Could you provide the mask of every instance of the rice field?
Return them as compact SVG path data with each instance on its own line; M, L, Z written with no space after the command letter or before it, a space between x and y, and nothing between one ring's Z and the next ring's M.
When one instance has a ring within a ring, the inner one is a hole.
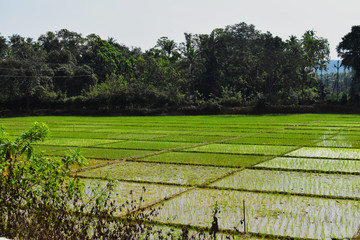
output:
M55 158L64 156L68 150L80 147L83 155L89 159L89 168L79 169L73 168L77 176L83 179L86 187L92 184L104 184L109 180L117 180L116 197L118 201L132 201L142 199L138 203L145 207L144 212L163 204L159 213L152 223L160 226L164 225L180 229L185 226L210 229L214 207L221 209L218 215L219 228L225 233L240 234L245 233L242 219L245 211L247 238L280 238L317 239L350 238L358 232L360 223L360 115L335 115L299 114L294 115L228 116L167 116L145 117L25 117L0 119L0 125L6 126L6 131L14 138L23 131L29 128L35 121L44 122L49 126L51 133L46 141L36 144L35 149ZM93 194L89 189L87 194ZM239 232L234 232L235 227Z

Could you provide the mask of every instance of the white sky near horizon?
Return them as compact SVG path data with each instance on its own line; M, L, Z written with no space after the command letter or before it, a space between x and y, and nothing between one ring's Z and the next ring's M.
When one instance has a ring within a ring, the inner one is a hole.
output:
M351 31L352 25L360 25L360 0L343 0L339 1L331 0L205 0L183 0L179 1L163 0L37 0L0 0L0 35L7 37L15 34L36 39L48 31L56 31L64 28L80 33L84 36L94 33L105 39L112 37L129 47L139 47L146 50L156 45L156 41L162 36L166 36L178 43L184 41L184 32L197 34L204 33L209 33L216 28L220 28L242 22L255 25L256 29L265 32L270 31L274 36L278 36L285 40L291 35L295 35L300 38L306 30L315 30L318 36L329 40L331 51L331 59L338 59L335 48L345 34Z

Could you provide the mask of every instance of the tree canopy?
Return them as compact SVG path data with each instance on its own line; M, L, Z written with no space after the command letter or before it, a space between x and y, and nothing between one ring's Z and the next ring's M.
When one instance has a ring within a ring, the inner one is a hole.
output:
M342 40L337 47L338 54L342 59L342 64L347 67L352 69L354 72L354 78L352 82L350 94L352 102L358 104L360 103L360 26L353 26L350 33L346 34L342 39Z
M285 41L269 32L263 33L250 24L240 23L213 30L210 34L184 34L184 42L178 43L166 37L161 37L151 49L143 51L139 48L130 48L118 43L112 37L105 40L94 33L83 38L81 34L64 29L54 32L50 31L42 35L36 40L15 35L8 38L0 37L0 81L3 86L0 90L0 102L2 109L8 108L15 109L60 108L103 110L157 108L178 108L189 106L197 106L210 103L217 106L233 106L252 105L262 102L269 104L306 104L322 101L323 91L322 83L316 71L325 69L326 64L329 60L329 45L326 39L316 36L315 31L308 31L299 39L293 36Z

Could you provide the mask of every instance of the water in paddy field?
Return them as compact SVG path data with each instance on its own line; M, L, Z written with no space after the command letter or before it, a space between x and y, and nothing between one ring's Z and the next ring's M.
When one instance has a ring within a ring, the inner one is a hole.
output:
M351 237L357 232L360 206L358 201L339 200L280 195L280 194L249 193L236 191L196 189L170 201L167 201L156 220L179 224L190 224L195 226L210 227L210 223L213 209L216 201L220 209L220 213L218 216L220 228L231 230L235 227L242 229L241 221L243 212L242 200L246 200L246 215L248 231L252 233L265 234L303 238L324 239L330 239L333 235L339 237Z
M54 125L52 138L42 144L50 151L80 145L86 157L95 159L94 163L108 159L107 164L116 159L131 158L136 161L127 160L107 167L98 167L77 174L85 177L118 179L120 183L116 190L119 194L119 201L143 198L143 204L150 204L163 201L164 205L155 220L161 224L182 224L210 228L215 204L219 207L219 228L225 230L242 229L242 200L246 201L246 215L248 231L257 235L287 236L299 238L323 239L352 237L358 230L360 223L359 199L360 193L360 117L353 115L299 115L229 116L162 117L108 118L105 123L99 116L95 121L90 118L76 119L77 124L63 122ZM182 149L172 150L169 149L188 146ZM146 193L142 190L146 184Z

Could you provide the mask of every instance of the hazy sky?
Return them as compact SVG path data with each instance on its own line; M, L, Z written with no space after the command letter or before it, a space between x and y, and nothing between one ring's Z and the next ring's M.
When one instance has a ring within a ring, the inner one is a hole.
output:
M243 22L255 25L257 29L263 32L269 32L286 40L291 35L301 36L306 30L315 30L318 36L328 39L331 47L331 58L336 60L337 56L335 48L343 36L351 30L351 26L360 24L360 0L230 0L182 0L176 1L166 0L48 0L0 0L0 35L7 37L13 34L18 34L25 37L37 38L48 31L55 31L64 28L81 33L85 36L91 33L99 34L104 40L111 36L124 45L140 47L145 50L154 46L160 37L166 36L179 43L184 40L183 33L210 33L212 29Z

